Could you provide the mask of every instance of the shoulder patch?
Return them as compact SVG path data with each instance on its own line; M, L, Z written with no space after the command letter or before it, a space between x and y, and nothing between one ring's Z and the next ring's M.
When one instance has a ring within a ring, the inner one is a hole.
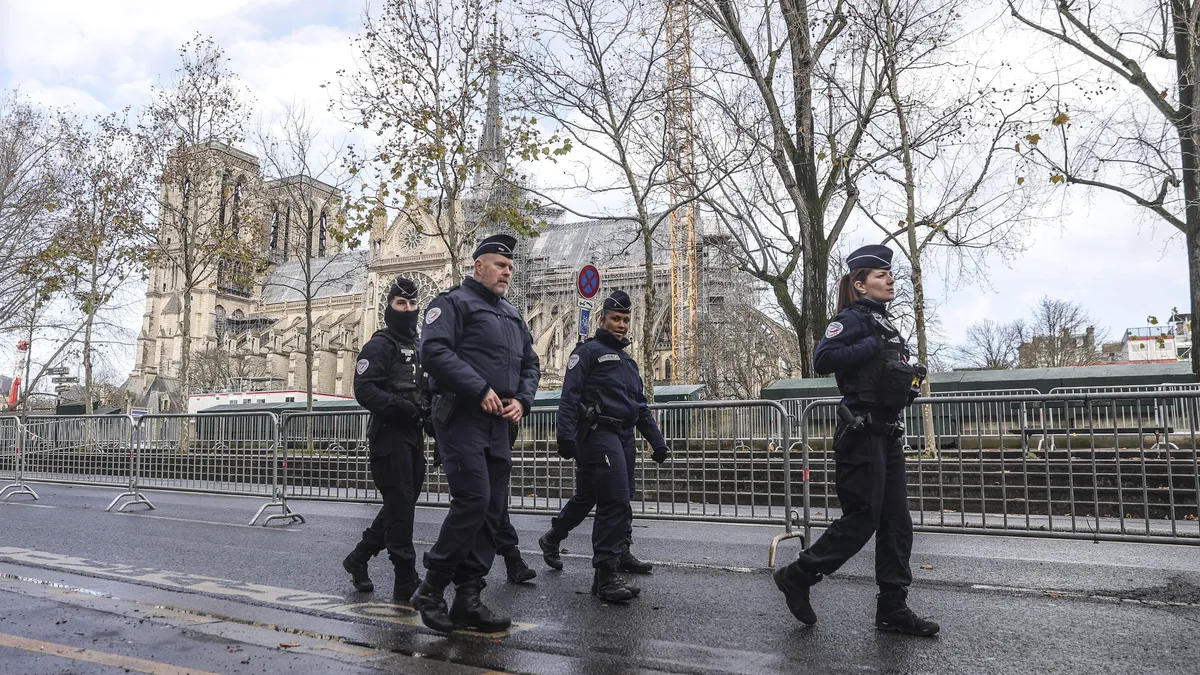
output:
M835 321L829 324L824 336L826 338L833 338L840 334L844 329L843 323Z
M433 307L429 308L426 314L425 323L429 325L435 322L441 315L442 311L440 307Z
M580 358L578 354L573 354L569 357L567 368L572 370L579 362Z
M356 373L360 375L364 373L369 366L369 361L366 359L360 359L356 365Z
M619 361L621 357L617 354L606 354L598 358L598 362Z

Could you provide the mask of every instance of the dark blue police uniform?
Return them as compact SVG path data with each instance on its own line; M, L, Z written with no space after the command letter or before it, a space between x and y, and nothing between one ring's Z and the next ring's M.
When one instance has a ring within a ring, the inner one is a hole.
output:
M817 619L809 600L809 587L837 570L875 536L875 575L879 590L876 623L878 628L925 636L937 633L937 624L914 615L904 603L912 578L910 559L913 540L913 527L908 505L902 413L917 394L916 385L924 375L924 368L909 364L910 352L883 305L861 296L833 318L814 354L814 367L819 374L834 374L843 399L833 443L837 494L843 513L793 564L775 571L774 578L795 618L812 625ZM890 270L891 251L883 246L866 246L850 254L849 269Z
M627 556L632 526L631 500L637 454L633 431L635 427L655 451L655 461L664 462L668 453L664 438L646 403L643 384L636 362L624 349L631 343L600 328L595 336L579 345L569 359L557 416L557 435L560 451L573 445L577 466L575 494L552 524L551 532L545 537L556 546L569 531L583 520L594 503L596 512L593 528L593 565L597 570L598 584L604 575L615 571L622 557ZM614 296L628 313L628 296L619 291ZM610 297L605 304L606 311L616 305ZM615 602L629 598L614 597Z
M434 428L451 497L449 510L434 546L425 554L426 582L413 598L427 625L441 631L452 628L444 619L444 599L441 607L434 606L449 579L454 582L460 593L450 614L452 620L465 591L477 608L479 592L496 554L495 532L499 531L508 500L511 465L510 425L506 419L486 413L479 404L490 390L502 399L515 399L527 412L533 403L541 372L530 333L517 308L470 277L461 284L437 296L426 310L421 343L421 363L430 377ZM490 251L489 242L502 241L504 251L497 251L510 258L516 240L499 234L481 244L475 258Z
M353 388L356 400L372 414L368 429L369 459L372 478L383 499L383 505L353 551L343 562L343 567L352 575L355 588L366 593L374 589L367 572L367 561L386 548L396 573L393 599L406 604L421 580L415 570L415 554L412 538L416 502L420 494L426 469L423 444L423 422L428 414L427 400L420 386L416 325L419 311L397 312L388 305L384 316L387 328L376 331L361 349L357 359ZM391 287L388 300L400 296L415 300L418 288L409 279L397 278Z

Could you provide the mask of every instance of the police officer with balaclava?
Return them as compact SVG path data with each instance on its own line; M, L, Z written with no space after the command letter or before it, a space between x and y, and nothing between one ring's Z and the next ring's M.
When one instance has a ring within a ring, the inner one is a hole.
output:
M436 542L425 555L426 578L411 599L426 626L444 632L461 629L489 632L505 631L512 622L491 612L481 601L480 594L497 550L496 538L508 503L511 466L510 423L518 423L533 403L540 375L539 364L527 325L516 308L504 299L513 273L514 237L500 234L484 239L475 250L473 276L435 298L426 311L421 344L422 364L431 379L434 428L452 501ZM453 605L447 610L444 591L452 581L457 589Z
M354 587L361 592L373 592L374 586L368 574L368 563L371 557L386 549L395 569L393 601L407 603L421 581L415 569L415 553L412 540L415 506L425 474L422 424L428 413L428 405L418 383L420 375L417 335L419 312L418 286L408 279L399 276L390 284L384 316L386 327L375 332L359 353L355 371L354 392L356 400L371 413L367 434L372 478L383 499L383 505L355 548L343 561L343 567L351 574Z
M605 299L595 336L579 345L569 358L557 416L557 443L560 456L577 460L576 493L553 522L551 530L539 540L547 564L560 570L559 543L596 506L593 528L593 594L608 602L625 602L639 594L639 589L626 583L619 571L647 572L646 565L629 554L632 520L631 500L637 454L633 431L635 426L653 450L652 459L662 465L671 453L645 400L643 383L635 360L625 350L631 342L625 337L630 325L631 301L626 292L618 290Z
M891 268L892 250L875 244L854 251L848 258L849 272L841 278L838 288L838 311L813 355L816 373L834 374L842 399L833 442L837 493L843 513L795 562L774 572L774 582L784 594L789 609L798 620L810 626L818 621L810 602L810 588L827 575L835 572L875 535L875 576L879 588L875 623L878 629L928 637L939 632L939 624L916 615L905 604L912 577L910 562L914 530L908 503L902 413L915 397L926 372L924 366L910 365L908 348L888 316L887 306L895 297Z

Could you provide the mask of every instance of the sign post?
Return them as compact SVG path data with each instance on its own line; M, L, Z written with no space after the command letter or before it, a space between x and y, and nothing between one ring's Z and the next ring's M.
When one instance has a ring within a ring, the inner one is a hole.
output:
M582 266L577 274L577 291L580 297L579 304L579 334L581 342L589 333L590 316L593 309L592 299L596 297L600 288L601 278L599 270L592 264Z

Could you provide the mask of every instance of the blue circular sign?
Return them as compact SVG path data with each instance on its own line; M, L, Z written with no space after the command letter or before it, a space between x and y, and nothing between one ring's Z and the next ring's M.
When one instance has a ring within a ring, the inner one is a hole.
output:
M598 269L593 265L589 265L584 266L580 271L577 278L577 289L579 293L583 298L588 299L595 297L599 290L600 286L600 274Z

